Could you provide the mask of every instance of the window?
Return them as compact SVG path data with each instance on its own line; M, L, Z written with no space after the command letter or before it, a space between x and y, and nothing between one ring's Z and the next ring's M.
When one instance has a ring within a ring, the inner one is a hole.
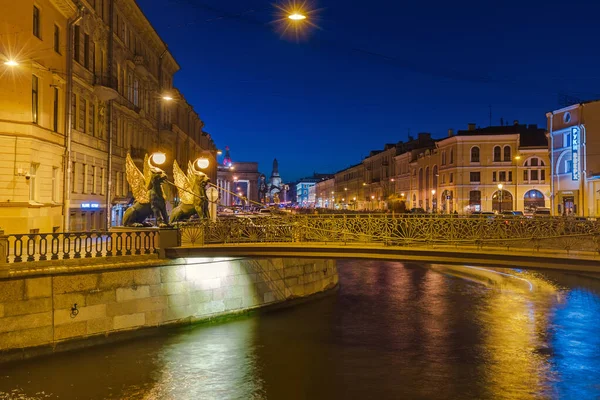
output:
M469 161L476 163L480 162L480 151L479 147L475 147L471 148L471 160Z
M449 183L453 183L453 173L450 173L449 178Z
M470 182L480 182L480 172L470 172Z
M73 32L74 40L74 52L73 56L75 61L80 62L80 26L76 25L74 28L74 34Z
M504 171L500 171L499 174L499 180L502 182L506 182L506 172Z
M41 39L40 22L40 11L38 7L34 6L33 7L33 33L37 38Z
M83 164L82 167L83 178L82 183L82 189L81 193L87 193L88 191L88 168L87 164Z
M493 161L496 162L500 162L501 160L501 150L500 146L495 146L493 150Z
M474 207L475 207L476 212L477 210L478 212L481 205L481 192L479 191L470 191L469 194L469 206Z
M139 82L136 78L134 81L133 90L133 101L134 105L139 106Z
M538 179L538 170L531 170L530 173L530 179L533 180L537 181Z
M71 170L71 192L73 193L77 193L76 188L76 180L77 174L76 176L77 168L77 164L74 160L72 163Z
M60 27L56 25L54 27L54 51L59 54L61 53L60 50Z
M31 163L29 174L30 175L29 184L29 200L31 201L35 201L38 199L37 182L37 173L39 166L39 164L35 163Z
M38 118L39 94L38 89L39 91L39 86L38 77L34 75L32 75L32 119L33 123L37 124L38 122Z
M453 164L453 149L451 149L450 152L450 162L448 163Z
M441 165L446 165L446 152L444 152L446 151L442 152L441 157Z
M52 190L51 194L51 198L53 202L58 202L59 182L59 168L57 167L53 167L52 170L52 185L51 190Z
M91 169L91 192L92 194L96 194L96 166L92 166Z
M131 72L129 72L127 82L127 89L128 95L127 97L130 102L133 103L133 76Z
M571 147L571 136L570 131L569 133L565 133L563 136L563 147Z
M100 170L100 194L103 195L105 194L105 184L104 186L105 178L105 170L106 169L102 168Z
M84 67L88 69L89 69L90 64L89 63L90 59L89 55L90 55L90 39L88 34L84 32Z
M541 169L543 170L540 170L540 179L541 181L545 181L545 170Z
M529 171L528 170L524 170L523 173L523 179L524 181L528 181L529 180L528 173L529 175Z
M539 166L538 165L538 158L532 158L530 161L529 165L533 167Z
M85 99L84 98L80 96L80 100L79 119L79 130L83 132L86 132L87 126L86 127L87 115L87 106L86 108L87 103Z
M90 44L90 70L95 73L96 68L95 63L95 45L93 41Z
M567 160L565 170L566 168L566 173L571 173L573 169L573 165L572 160Z
M512 182L512 171L508 171L508 182Z
M497 182L497 172L495 171L493 171L492 176L492 180L493 182Z
M72 95L71 104L71 128L73 129L77 129L77 96L74 92Z
M511 160L511 150L510 146L505 146L503 150L504 150L504 161L506 162L510 162Z
M89 124L89 128L88 133L89 133L93 136L95 136L95 105L91 102L90 101L89 108L89 118L88 120Z
M57 87L53 87L53 130L58 133L59 119L59 91Z

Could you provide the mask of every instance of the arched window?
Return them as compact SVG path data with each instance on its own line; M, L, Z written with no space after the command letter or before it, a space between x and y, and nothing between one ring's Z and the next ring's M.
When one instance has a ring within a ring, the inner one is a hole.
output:
M524 196L524 211L533 211L539 207L545 207L545 198L542 192L538 190L533 189L526 192Z
M511 161L511 147L509 146L505 146L503 150L504 150L504 161Z
M524 182L531 182L533 183L544 182L546 178L545 164L542 159L537 157L533 157L525 161L524 166L527 168L523 170L523 178Z
M480 151L479 147L476 146L471 148L471 157L470 161L473 162L480 162Z
M495 146L493 150L493 161L496 162L500 162L501 160L501 147L499 146Z
M509 191L505 190L497 190L492 196L492 211L496 211L500 212L505 211L513 211L513 199L512 195Z

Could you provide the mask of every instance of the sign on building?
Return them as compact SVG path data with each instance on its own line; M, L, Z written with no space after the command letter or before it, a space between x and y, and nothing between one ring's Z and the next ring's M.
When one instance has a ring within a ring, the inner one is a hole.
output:
M579 127L572 127L572 168L572 180L579 180L580 176L580 170L579 166L580 163L578 151L579 149L580 135L580 131Z

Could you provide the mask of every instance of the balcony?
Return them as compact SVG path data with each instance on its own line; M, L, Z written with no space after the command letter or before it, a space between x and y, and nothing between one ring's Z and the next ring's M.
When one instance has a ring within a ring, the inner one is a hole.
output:
M116 99L119 95L117 89L117 82L116 78L108 76L94 76L94 92L100 101L107 101Z

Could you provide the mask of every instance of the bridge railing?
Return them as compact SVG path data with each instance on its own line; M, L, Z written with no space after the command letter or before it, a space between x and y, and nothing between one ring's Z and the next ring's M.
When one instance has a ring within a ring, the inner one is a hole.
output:
M222 243L301 242L352 243L378 243L387 245L470 246L483 247L518 248L563 250L568 252L578 250L600 252L600 222L565 218L468 218L453 216L393 216L385 215L353 214L351 215L295 215L279 217L233 218L221 219L214 223L204 223L180 226L181 244L186 245L194 245Z
M137 231L109 232L83 232L24 234L4 235L0 236L0 263L15 263L39 261L105 257L115 257L133 255L146 255L157 252L158 231Z

